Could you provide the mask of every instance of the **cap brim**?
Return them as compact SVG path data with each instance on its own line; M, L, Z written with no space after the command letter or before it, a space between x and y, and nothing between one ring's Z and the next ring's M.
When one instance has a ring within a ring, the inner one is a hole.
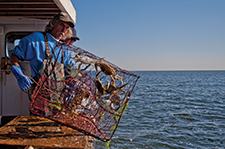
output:
M80 38L76 37L71 37L71 39L80 40Z
M66 20L60 19L62 21L68 23L70 27L74 28L74 23L70 22Z
M68 14L64 12L60 12L60 13L54 16L54 19L58 19L69 24L70 27L74 28L75 24L75 22L70 18Z
M70 24L68 25L73 28L74 28L74 24L70 22L66 22Z

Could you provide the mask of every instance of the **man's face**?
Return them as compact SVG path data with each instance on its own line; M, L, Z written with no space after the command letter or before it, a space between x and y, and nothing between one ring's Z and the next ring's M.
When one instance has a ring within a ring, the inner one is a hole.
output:
M72 46L75 41L76 40L70 40L70 42L68 44L69 47Z
M68 45L70 41L70 38L68 38L64 40L64 44Z
M51 32L52 37L53 36L58 40L60 40L67 31L69 28L69 24L60 20L58 21L57 21L56 25L54 27Z

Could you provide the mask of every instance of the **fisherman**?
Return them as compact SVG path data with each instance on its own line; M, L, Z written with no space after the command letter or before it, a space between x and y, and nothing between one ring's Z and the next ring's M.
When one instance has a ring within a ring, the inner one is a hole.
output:
M34 32L27 36L21 39L18 45L14 48L10 57L11 65L11 70L16 78L19 86L23 91L26 91L31 87L32 81L28 76L24 75L21 68L19 64L19 60L24 61L29 61L30 63L31 73L31 77L36 81L38 81L40 76L39 71L43 64L44 60L45 60L51 56L53 61L57 60L58 63L61 63L65 65L63 66L67 66L68 64L73 65L73 61L71 60L69 50L63 50L62 52L60 48L56 46L59 42L61 38L65 35L70 27L74 29L75 22L70 18L68 14L64 12L59 12L61 13L56 14L53 19L51 19L45 29L45 33L35 32ZM60 58L57 59L57 58L58 53Z
M77 29L73 28L70 27L67 33L67 36L62 39L64 41L64 45L65 44L69 47L71 47L76 40L80 40L78 36L77 38L76 30Z
M71 28L72 32L72 37L70 39L68 46L71 47L75 41L80 40L78 36L77 38L77 33L75 28Z

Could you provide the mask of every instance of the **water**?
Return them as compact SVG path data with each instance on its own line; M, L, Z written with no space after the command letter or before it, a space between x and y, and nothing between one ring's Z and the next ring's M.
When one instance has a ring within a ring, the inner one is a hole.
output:
M146 148L151 149L159 148L168 149L184 149L188 148L205 149L225 149L225 71L144 71L134 72L134 73L141 76L129 101L129 106L123 115L117 130L110 143L110 149L142 149ZM103 143L100 141L96 141L96 149L101 149L105 148Z

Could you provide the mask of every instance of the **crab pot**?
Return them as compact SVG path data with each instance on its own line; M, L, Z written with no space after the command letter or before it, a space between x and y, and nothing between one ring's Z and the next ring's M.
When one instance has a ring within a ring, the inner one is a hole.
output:
M31 112L37 115L45 117L92 136L103 141L107 141L111 139L118 126L123 113L127 107L132 92L139 78L139 76L120 68L104 59L97 56L77 47L73 46L69 48L65 46L63 50L68 50L74 65L67 65L64 70L66 75L63 78L55 79L47 74L47 70L43 72L33 92L30 107ZM55 68L46 66L45 69L51 68L54 72Z

